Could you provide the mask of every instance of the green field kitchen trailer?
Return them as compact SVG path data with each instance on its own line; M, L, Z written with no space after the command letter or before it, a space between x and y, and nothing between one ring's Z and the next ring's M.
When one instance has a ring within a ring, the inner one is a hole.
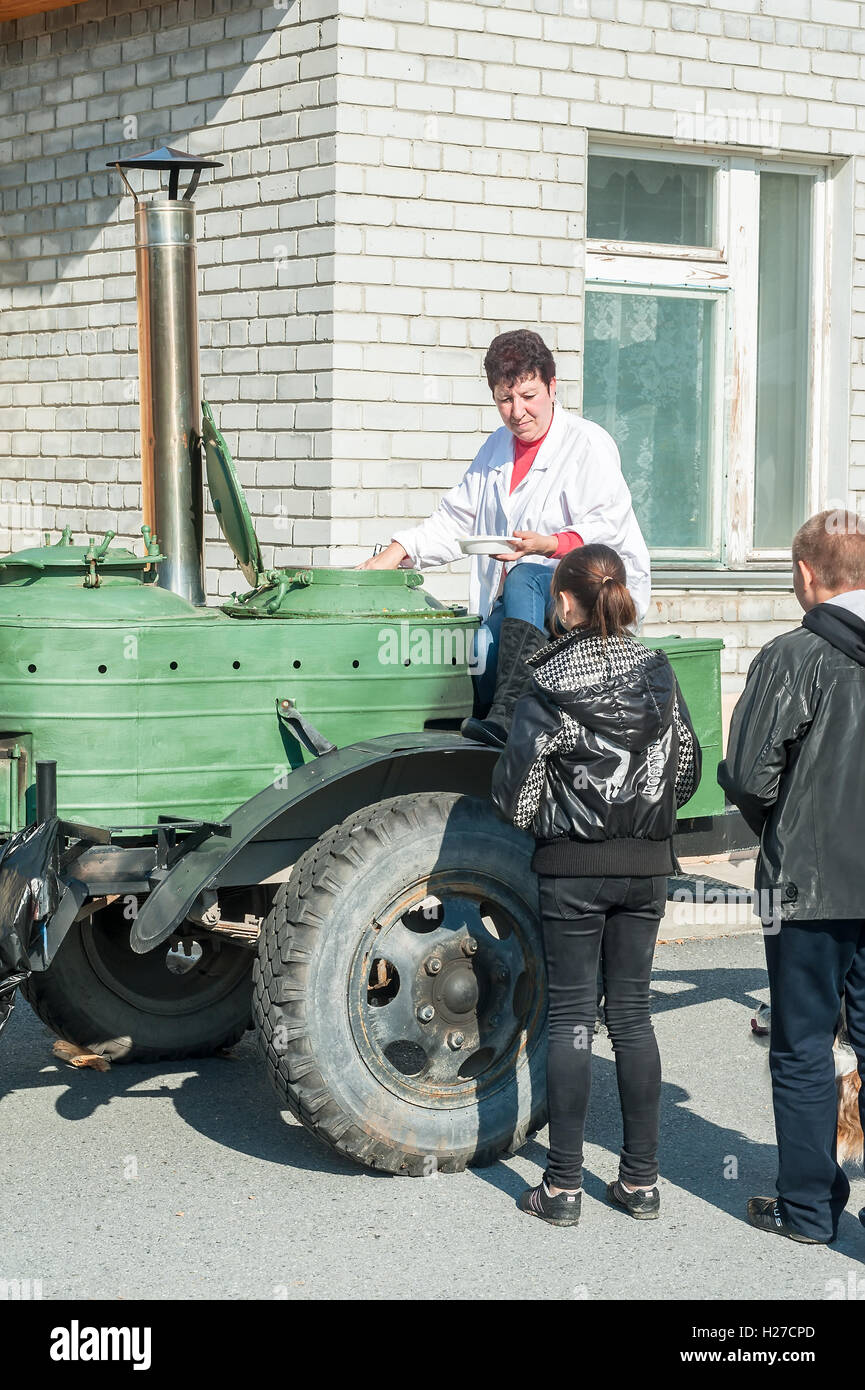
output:
M543 1122L545 985L531 839L497 817L487 796L497 753L460 737L459 722L473 710L470 653L478 616L430 597L415 570L267 569L218 422L199 396L193 187L207 162L162 151L117 165L168 171L169 195L135 199L145 525L141 555L103 540L77 544L69 533L0 560L0 942L6 941L6 995L17 983L41 1018L62 1037L123 1062L203 1055L232 1045L252 1026L283 1105L333 1148L367 1165L413 1174L454 1170L510 1152ZM721 752L720 641L651 640L669 654L704 751L703 779L678 822L678 853L717 851L740 843L742 822L726 810L714 774ZM203 476L247 587L219 607L205 604L203 586ZM192 184L180 195L180 171L189 171Z

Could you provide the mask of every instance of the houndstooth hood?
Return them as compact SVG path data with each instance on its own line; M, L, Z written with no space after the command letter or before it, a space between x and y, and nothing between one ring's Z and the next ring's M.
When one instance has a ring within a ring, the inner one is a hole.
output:
M675 703L675 679L666 654L649 649L630 636L602 638L595 632L576 631L550 643L529 659L538 687L572 719L621 746L634 750L644 749L670 727Z

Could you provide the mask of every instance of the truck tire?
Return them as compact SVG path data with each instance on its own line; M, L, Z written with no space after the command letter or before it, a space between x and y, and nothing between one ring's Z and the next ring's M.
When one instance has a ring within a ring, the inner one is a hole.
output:
M251 1024L251 975L254 953L232 942L198 933L201 956L180 974L167 967L170 942L143 956L134 953L129 944L129 921L123 918L123 903L117 902L70 928L47 971L32 973L20 989L40 1019L58 1036L118 1062L156 1061L208 1055L235 1044ZM186 964L175 951L172 964Z
M528 837L500 820L487 802L455 794L426 793L389 799L358 812L329 831L299 859L290 880L281 886L264 922L254 974L253 1010L260 1046L281 1102L308 1128L337 1151L369 1167L421 1177L486 1164L517 1150L545 1117L546 981L540 939L537 880L530 867L532 845Z

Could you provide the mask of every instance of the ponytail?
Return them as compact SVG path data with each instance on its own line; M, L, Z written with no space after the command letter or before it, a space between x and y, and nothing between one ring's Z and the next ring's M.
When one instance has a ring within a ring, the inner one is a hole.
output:
M585 628L598 633L603 639L620 636L636 625L637 617L633 599L628 589L624 565L618 553L604 544L591 544L571 550L561 561L554 572L551 590L553 598L564 591L570 593L589 617ZM557 635L560 629L559 621L553 620Z

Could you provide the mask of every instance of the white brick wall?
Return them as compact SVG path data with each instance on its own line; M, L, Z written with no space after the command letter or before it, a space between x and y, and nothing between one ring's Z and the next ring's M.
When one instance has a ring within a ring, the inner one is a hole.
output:
M357 547L340 552L346 561L362 558L371 540L386 540L400 519L422 517L460 476L488 432L500 423L482 373L482 357L494 334L509 327L540 326L557 356L563 402L578 406L586 130L570 123L563 80L578 87L583 79L569 67L570 48L562 33L544 45L539 6L506 7L431 0L406 6L401 0L360 0L339 21L337 222L357 229L351 255L336 251L336 341L357 344L349 363L335 363L335 395L359 400L364 444L354 528L341 533ZM466 565L428 577L428 586L443 597L464 597ZM357 435L334 431L334 458L357 459Z
M723 4L625 0L285 0L285 7L226 0L89 0L79 6L0 25L0 194L2 201L0 355L0 501L40 509L44 526L69 521L79 533L122 521L123 535L138 528L137 383L130 210L102 166L114 153L169 143L226 159L226 168L199 193L203 382L230 440L270 560L352 563L399 523L424 515L462 471L497 418L480 370L490 337L507 327L536 326L557 353L563 402L580 407L586 132L621 132L670 142L687 133L689 116L761 117L777 126L784 152L851 158L856 166L855 286L865 284L865 36L862 6L849 0L728 0ZM686 634L734 628L724 662L725 684L740 684L754 646L796 613L775 595L660 595L657 616ZM851 488L865 494L865 305L853 302ZM239 582L224 545L209 549L212 592L225 593ZM465 574L458 566L427 581L443 597L463 595Z
M78 536L116 526L121 539L132 540L140 528L139 415L132 206L105 165L110 158L167 144L225 161L214 180L206 173L198 191L202 384L237 459L269 563L276 543L283 561L325 562L330 538L322 522L312 522L311 464L323 499L329 495L332 379L336 8L319 0L288 0L281 6L202 0L142 4L139 0L89 0L81 5L0 25L0 191L3 223L0 251L0 500L8 504L0 544L22 544L21 532L70 524ZM238 587L238 573L211 514L207 519L209 588L215 596Z
M830 16L822 0L751 0L673 5L649 0L509 0L494 4L463 0L407 6L399 0L355 0L339 20L338 135L337 223L355 226L363 244L336 256L336 337L359 345L349 368L335 370L335 395L359 397L365 437L372 432L380 453L365 447L361 466L368 520L357 520L358 558L371 537L385 540L403 514L401 494L383 487L382 456L408 487L414 461L420 490L407 505L408 516L421 517L461 472L486 434L499 423L480 369L483 353L494 333L519 325L538 328L556 353L564 404L580 406L586 132L620 132L676 142L710 117L716 140L759 120L778 131L785 153L850 156L857 163L857 207L865 209L865 115L865 38L858 4L845 4ZM654 623L669 621L684 635L732 635L722 661L726 693L740 689L753 654L765 640L800 620L794 598L730 591L725 598L694 592L688 609L660 593ZM864 311L855 314L850 359L855 384L851 488L865 488ZM462 566L430 577L427 584L444 597L464 595ZM334 433L334 457L356 458L357 436ZM857 213L856 259L865 253L865 213ZM397 399L409 407L392 418L379 403ZM392 352L391 368L380 365L383 347Z
M749 666L760 648L774 637L797 626L801 622L802 612L793 595L762 593L731 589L710 593L670 589L654 592L643 630L647 636L659 636L671 630L684 638L722 638L725 644L721 654L722 691L725 696L734 696L742 689Z

